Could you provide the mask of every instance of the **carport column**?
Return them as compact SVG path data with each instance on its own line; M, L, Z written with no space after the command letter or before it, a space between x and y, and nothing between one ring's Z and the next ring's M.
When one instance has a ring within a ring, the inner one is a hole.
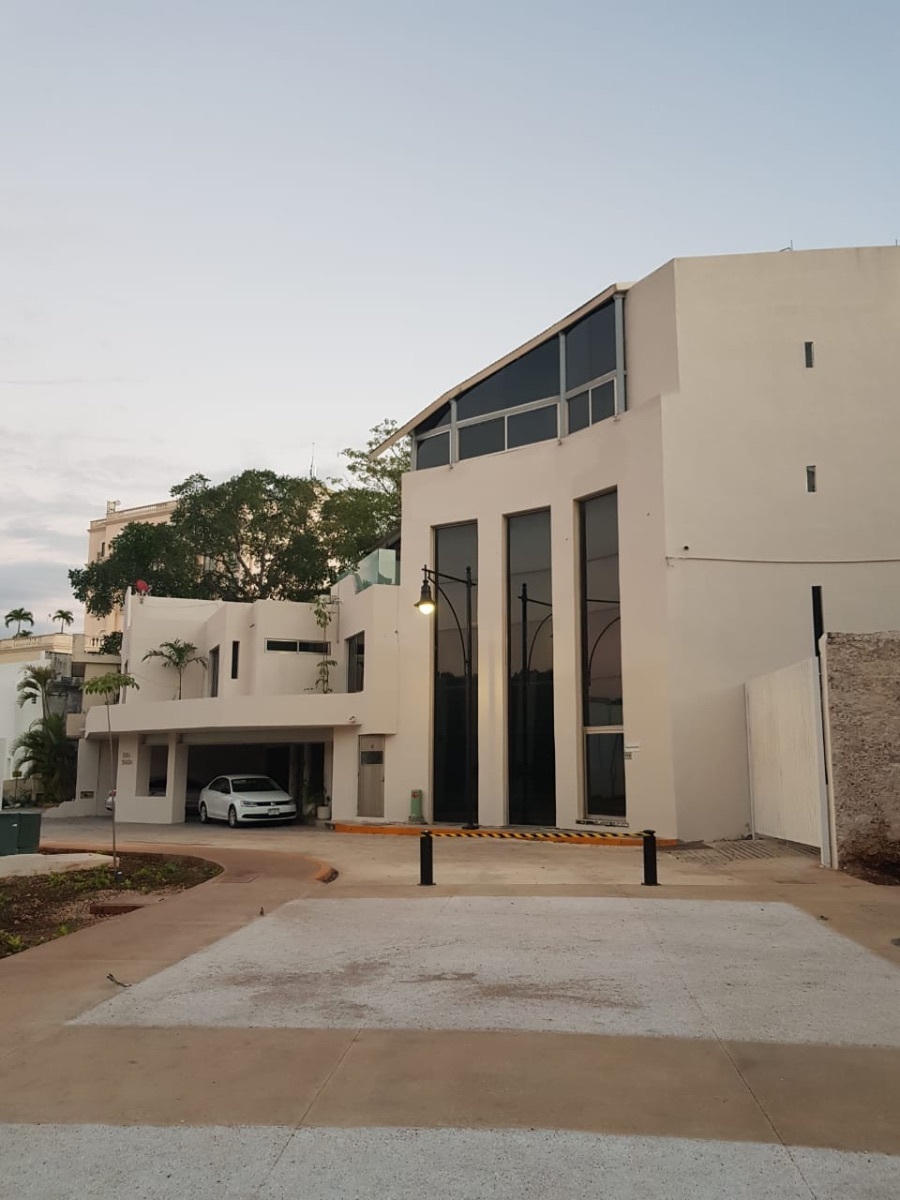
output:
M298 811L302 803L302 798L301 783L299 767L299 743L291 743L289 747L289 767L288 790L289 794L298 803Z
M78 743L77 754L77 768L76 799L68 811L73 815L103 815L107 788L102 787L100 756L104 743L98 739L81 738ZM90 792L93 796L82 799L81 792Z
M120 735L118 747L118 758L115 785L117 796L117 811L121 812L128 807L138 793L137 786L138 762L140 746L138 734L129 733Z
M166 791L166 801L169 823L180 823L184 821L189 747L180 741L178 732L169 732Z
M333 799L334 759L334 746L332 741L324 743L323 780L323 787L326 798L326 803L331 803Z
M136 767L135 795L140 796L149 796L150 786L151 747L143 743L138 745Z

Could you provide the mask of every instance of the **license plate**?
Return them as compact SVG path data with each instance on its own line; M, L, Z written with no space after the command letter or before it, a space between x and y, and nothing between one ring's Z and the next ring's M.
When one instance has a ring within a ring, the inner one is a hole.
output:
M267 814L274 816L280 815L280 810L276 807L270 807Z

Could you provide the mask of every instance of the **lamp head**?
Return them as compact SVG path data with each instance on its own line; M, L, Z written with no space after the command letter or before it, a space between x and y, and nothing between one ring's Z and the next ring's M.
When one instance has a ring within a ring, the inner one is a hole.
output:
M433 614L435 610L435 603L430 584L426 577L423 581L419 600L415 606L420 613L427 616Z

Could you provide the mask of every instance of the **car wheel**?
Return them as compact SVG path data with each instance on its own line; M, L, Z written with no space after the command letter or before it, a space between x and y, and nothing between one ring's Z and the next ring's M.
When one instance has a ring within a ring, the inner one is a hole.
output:
M199 819L201 823L208 823L208 815L207 808L205 803L201 803L199 806Z
M232 828L236 828L238 824L238 820L235 807L233 805L229 807L228 814L228 825Z

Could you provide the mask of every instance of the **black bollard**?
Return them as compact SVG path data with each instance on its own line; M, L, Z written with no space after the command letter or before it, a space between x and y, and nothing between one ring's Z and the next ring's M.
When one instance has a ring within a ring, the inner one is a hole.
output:
M433 840L430 832L423 832L420 837L420 886L433 886Z
M657 863L657 848L655 831L646 829L643 833L643 886L658 886Z

